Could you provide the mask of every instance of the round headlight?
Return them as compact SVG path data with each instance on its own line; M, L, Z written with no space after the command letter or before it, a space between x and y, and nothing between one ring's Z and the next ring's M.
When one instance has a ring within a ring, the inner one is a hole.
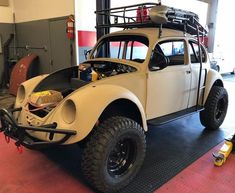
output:
M25 98L25 87L22 85L21 84L18 90L17 97L17 99L20 101L18 102L23 102Z
M75 103L71 100L69 100L71 99L67 100L64 104L62 108L62 117L65 122L69 124L72 124L70 123L74 122L76 115L76 107Z

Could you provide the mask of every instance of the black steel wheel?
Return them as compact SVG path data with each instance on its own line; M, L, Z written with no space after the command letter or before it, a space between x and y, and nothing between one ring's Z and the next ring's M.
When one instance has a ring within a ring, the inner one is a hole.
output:
M202 125L203 125L208 129L218 129L223 122L225 118L227 112L228 104L228 95L226 89L222 87L214 86L212 87L205 105L205 110L200 112L200 118Z
M119 141L114 148L110 153L108 157L108 161L107 166L108 171L111 176L117 178L115 177L120 177L126 174L132 167L136 160L137 146L136 141L135 141L130 138L126 138L122 139L119 139Z
M82 161L82 166L83 172L85 176L92 186L93 186L98 190L102 192L115 192L127 185L136 175L140 168L144 160L146 148L146 144L145 135L143 130L141 126L134 121L128 118L122 117L113 117L108 119L99 125L97 129L92 135L86 145L83 156Z

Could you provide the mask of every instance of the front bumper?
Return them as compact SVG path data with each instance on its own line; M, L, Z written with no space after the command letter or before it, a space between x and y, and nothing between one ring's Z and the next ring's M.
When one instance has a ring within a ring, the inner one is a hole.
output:
M16 141L15 144L18 148L21 144L22 145L30 149L38 149L50 146L63 144L65 142L72 136L77 134L77 132L73 130L56 129L57 125L58 124L54 123L40 126L41 127L27 126L21 125L16 122L13 116L13 113L22 110L22 108L17 108L19 109L6 110L8 109L0 109L0 122L1 120L0 132L3 132L6 137L14 139ZM35 131L40 132L49 133L49 139L52 141L42 141L34 138L30 136L27 132L28 131ZM61 139L57 141L53 141L54 135L55 134L61 134L65 135Z

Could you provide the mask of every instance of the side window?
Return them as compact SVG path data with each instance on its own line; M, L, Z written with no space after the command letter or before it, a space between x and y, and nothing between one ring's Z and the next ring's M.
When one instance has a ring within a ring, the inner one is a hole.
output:
M123 55L124 45L125 47L125 42L123 41L114 41L110 43L110 56L111 58L115 58L122 59Z
M147 54L148 48L149 47L144 44L140 42L136 41L129 41L127 45L127 48L126 59L135 61L139 62L143 62L145 59Z
M183 40L174 40L170 41L167 41L159 43L159 47L162 53L169 58L169 65L181 65L185 64L185 54L184 56L185 48L185 44Z
M190 53L191 63L197 63L201 62L199 60L199 53L198 44L195 42L189 42L190 46ZM202 61L203 63L206 62L206 53L203 47L201 46L202 57Z

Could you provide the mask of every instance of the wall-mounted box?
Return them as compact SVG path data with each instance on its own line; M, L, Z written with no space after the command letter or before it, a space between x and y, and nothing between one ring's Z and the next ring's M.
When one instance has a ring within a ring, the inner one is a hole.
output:
M0 0L0 6L9 6L9 0Z

